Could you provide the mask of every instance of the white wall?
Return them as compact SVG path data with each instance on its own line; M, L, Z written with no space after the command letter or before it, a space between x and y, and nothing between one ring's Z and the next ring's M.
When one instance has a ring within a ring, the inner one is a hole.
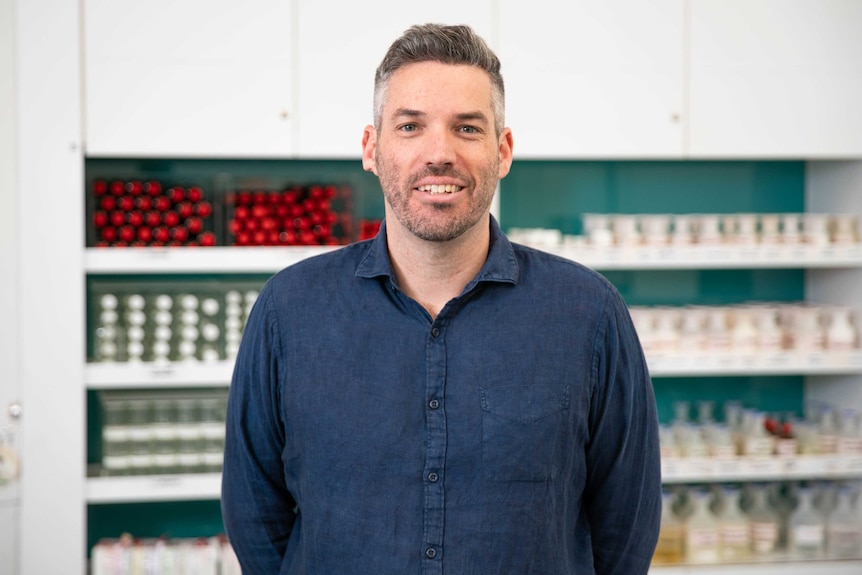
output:
M81 150L79 3L72 0L4 0L15 8L15 98L18 104L17 129L13 143L17 145L17 182L12 189L17 202L19 266L14 272L18 296L18 384L23 412L21 420L20 541L20 575L84 574L86 548L84 492L85 466L84 320L83 231L83 158Z
M14 59L15 51L14 0L0 0L0 426L7 424L7 405L17 399L18 366L17 359L17 300L18 239L16 189L16 102L14 86L15 70ZM0 565L9 566L11 573L17 573L17 541L18 507L17 488L0 488Z

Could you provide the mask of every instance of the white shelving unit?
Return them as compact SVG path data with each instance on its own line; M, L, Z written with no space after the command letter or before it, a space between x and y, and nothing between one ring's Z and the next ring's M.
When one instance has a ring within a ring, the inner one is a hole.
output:
M131 113L116 116L171 144L188 142L169 129L176 114L161 114L170 90L152 102L140 102L141 91L129 91L121 79L148 66L115 65L125 76L102 75L110 89L98 89L98 63L88 56L81 33L99 35L90 16L97 5L114 11L108 2L51 2L37 4L13 0L17 126L2 124L3 131L14 131L20 220L17 247L20 324L12 323L19 343L19 385L26 415L22 422L22 454L26 467L18 490L3 495L20 500L20 573L85 573L86 504L217 497L217 476L195 476L85 479L84 391L114 386L193 385L200 380L227 383L227 370L215 365L209 375L177 365L149 374L110 372L82 364L84 344L84 274L226 272L268 273L309 255L292 251L203 249L165 253L125 250L84 253L76 238L83 238L83 151L119 158L124 149L107 138L126 137L140 144L142 131L121 127L107 116L123 103L98 104L126 94L135 101ZM571 43L570 23L610 32L625 13L629 25L608 44L614 48L631 43L638 52L619 61L634 60L634 66L607 66L618 50L594 51L572 50L568 57L589 57L582 74L552 92L564 95L578 122L574 130L552 130L551 138L522 138L521 154L542 157L542 147L559 152L577 132L576 150L559 155L560 159L633 157L692 158L851 158L847 161L809 161L808 210L862 213L862 166L856 109L862 89L853 59L858 6L838 0L816 3L763 0L731 5L715 0L664 2L657 15L673 12L678 19L658 22L666 32L644 42L642 15L656 16L633 4L611 9L600 27L583 18L556 18L566 34L547 34L547 10L509 1L500 3L503 17L492 11L490 31L514 74L506 76L512 87L543 85L550 76L522 48L545 38ZM239 114L225 127L222 108L204 108L195 100L189 121L206 116L192 148L207 157L286 156L315 146L301 134L341 132L353 115L334 115L321 103L322 117L333 117L333 130L299 124L299 112L273 99L304 101L284 94L307 87L316 99L330 78L345 76L338 71L300 64L313 81L299 83L278 74L292 66L273 61L273 53L258 67L247 64L261 54L228 50L227 58L251 56L228 68L256 81L235 83L226 99L249 113L262 113L263 139ZM808 267L806 293L809 299L862 308L862 272L858 254L801 254L784 262L767 253L725 254L578 254L577 259L601 269L650 269ZM656 567L650 573L672 575L859 574L862 561L820 561L711 566ZM807 396L862 408L862 377L856 368L835 371L804 369ZM166 10L129 10L131 2L116 8L119 17L132 18L131 28L112 18L105 21L117 34L142 33L181 21L173 4L160 2L173 17L159 18ZM275 45L282 57L281 31L309 30L292 17L309 13L301 6L282 18L269 18L284 11L276 2L238 8L252 23L266 17L280 32L264 43L245 43L244 47ZM609 85L607 71L622 79L624 106L610 106L611 113L596 113L591 101L606 106L606 94L584 98L583 91ZM535 89L512 95L511 116L527 116L536 108ZM814 47L806 67L814 78L790 65L775 76L775 53L792 63ZM159 143L149 147L126 148L127 156L168 157ZM646 91L629 89L633 71L647 70ZM100 110L105 130L98 132L81 111ZM642 65L639 52L655 63L671 66L673 77L666 81L661 69ZM62 535L52 541L52 553L45 553L45 525ZM373 61L380 56L379 45L355 56L358 61ZM830 42L799 42L794 30L813 34ZM321 30L330 33L329 12L320 9ZM299 47L319 45L313 28ZM693 43L694 57L687 66L684 37ZM330 89L327 100L339 104L343 92ZM193 45L199 31L182 37L185 49ZM681 15L685 6L694 6L693 24ZM845 72L827 66L838 53ZM264 80L274 90L244 90ZM534 15L537 26L525 26L522 13ZM172 74L136 75L132 78L169 78ZM206 26L196 9L190 23ZM803 89L787 90L787 77ZM103 54L110 64L123 53ZM630 141L639 145L633 150L618 149ZM843 18L815 18L838 11ZM643 94L660 94L660 99L645 101ZM58 429L64 440L45 431ZM743 32L737 22L752 23ZM711 375L732 373L724 367ZM234 2L218 6L237 10ZM464 3L452 3L461 14ZM213 47L199 42L204 53ZM689 480L681 471L675 480ZM739 63L754 63L741 71Z
M86 480L86 502L92 504L123 503L141 502L218 499L220 495L221 473L209 473L205 474L183 474L107 477L91 477Z

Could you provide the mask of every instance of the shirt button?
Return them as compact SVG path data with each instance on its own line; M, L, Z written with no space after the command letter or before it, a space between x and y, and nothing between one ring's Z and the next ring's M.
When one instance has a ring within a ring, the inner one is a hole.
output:
M425 551L425 554L427 558L431 559L435 558L437 553L435 548L431 547L427 547Z
M433 472L430 472L428 476L428 480L433 483L438 481L439 477L437 473Z
M431 399L428 404L431 409L435 409L439 408L439 401L436 399Z
M435 327L431 329L431 336L435 338L439 336L440 332L439 328Z

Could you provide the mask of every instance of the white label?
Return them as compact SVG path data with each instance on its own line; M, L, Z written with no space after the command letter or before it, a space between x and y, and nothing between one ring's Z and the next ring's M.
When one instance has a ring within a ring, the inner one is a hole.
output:
M719 537L717 528L695 528L689 527L687 538L687 544L689 559L696 562L713 562L718 560L718 549Z
M803 547L815 547L823 545L825 538L825 529L823 525L800 525L793 528L793 538L796 545Z
M744 524L730 524L722 525L720 529L720 536L723 544L736 547L739 546L748 546L750 541L750 533L748 525L743 523Z
M753 521L751 524L751 530L753 546L754 551L758 553L769 553L774 551L778 536L778 525L774 522Z
M130 437L127 426L104 426L102 432L103 440L106 442L114 442L118 443L127 441Z

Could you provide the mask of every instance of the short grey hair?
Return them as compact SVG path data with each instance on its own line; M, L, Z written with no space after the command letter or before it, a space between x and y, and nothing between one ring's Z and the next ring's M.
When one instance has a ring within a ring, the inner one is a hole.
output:
M503 132L505 111L505 95L503 78L500 72L501 62L484 40L467 25L445 25L429 23L410 27L390 47L375 73L374 102L374 126L380 129L382 112L390 77L400 68L409 64L429 61L455 65L468 65L480 68L488 73L492 83L491 104L494 115L495 128L498 136Z

